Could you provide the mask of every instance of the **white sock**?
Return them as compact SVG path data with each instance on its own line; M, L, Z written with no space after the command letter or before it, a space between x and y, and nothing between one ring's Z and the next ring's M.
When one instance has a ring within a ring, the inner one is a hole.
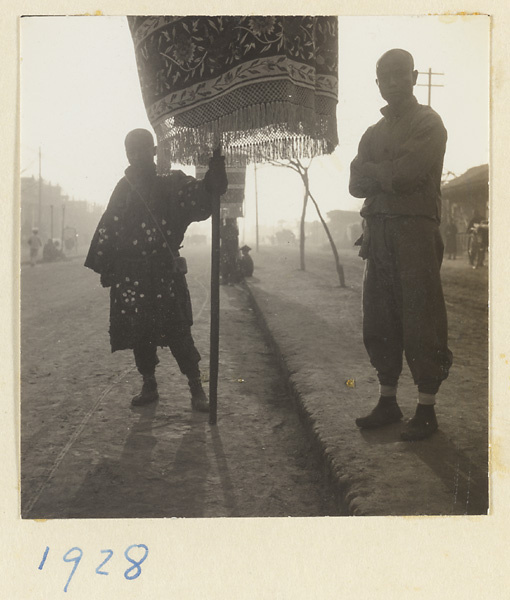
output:
M393 386L379 384L380 395L383 396L387 396L385 397L392 396L396 396L397 394L397 385Z
M418 392L418 404L427 405L435 405L436 401L436 396L435 394L431 394L420 392Z

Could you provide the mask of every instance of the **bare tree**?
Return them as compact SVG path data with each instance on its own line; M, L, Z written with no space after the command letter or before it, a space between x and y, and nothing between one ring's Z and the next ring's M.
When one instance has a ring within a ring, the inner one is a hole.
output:
M343 265L340 263L337 248L329 229L322 215L317 202L312 195L310 191L308 170L311 164L311 159L307 166L304 166L299 159L292 159L287 162L270 161L272 165L276 166L289 168L297 172L302 179L305 190L303 201L303 205L300 224L300 270L305 270L305 223L306 211L309 197L312 200L329 241L334 256L336 269L338 275L340 287L346 287Z
M308 199L308 174L307 169L302 174L300 171L300 176L301 175L305 184L305 193L304 193L302 210L300 224L300 238L299 242L300 250L300 269L304 271L306 270L305 259L305 240L306 236L305 231L305 221ZM293 168L290 164L289 168Z

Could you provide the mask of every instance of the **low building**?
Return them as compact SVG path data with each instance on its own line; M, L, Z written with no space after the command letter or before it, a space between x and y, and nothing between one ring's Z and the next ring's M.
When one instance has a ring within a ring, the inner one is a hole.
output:
M467 226L475 211L484 218L488 220L489 186L489 168L487 163L470 169L460 176L450 180L442 185L442 198L443 200L442 221L445 222L449 216L455 221L460 230L462 225Z
M487 163L479 166L473 167L460 176L450 180L442 185L442 223L441 228L444 234L444 229L449 219L458 227L458 250L465 250L467 246L467 230L469 223L476 211L484 219L489 220L489 167Z

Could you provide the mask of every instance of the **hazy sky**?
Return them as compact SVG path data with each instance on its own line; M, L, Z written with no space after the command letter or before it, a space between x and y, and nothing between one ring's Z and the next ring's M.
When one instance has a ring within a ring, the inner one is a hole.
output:
M45 180L60 184L67 195L104 205L127 165L122 144L126 133L136 127L150 128L141 97L131 38L125 17L31 17L22 19L21 114L21 175L38 175L38 148L42 148L42 175ZM380 118L379 110L384 103L375 84L375 63L381 54L393 47L405 48L414 55L416 68L421 71L431 70L445 74L432 80L445 86L432 88L432 106L442 117L450 134L444 168L460 175L471 167L488 162L489 66L489 18L482 16L428 17L339 17L339 89L338 126L340 145L332 156L314 159L311 169L311 189L324 212L335 209L357 210L361 202L349 196L347 189L349 163L356 153L358 141L365 129ZM303 192L299 176L290 171L267 166L258 168L260 223L295 222L299 217ZM249 227L253 219L254 187L250 171L246 195L246 212ZM421 103L427 103L427 87L415 87L415 94ZM426 83L426 75L420 75L417 83ZM307 220L315 220L311 207Z

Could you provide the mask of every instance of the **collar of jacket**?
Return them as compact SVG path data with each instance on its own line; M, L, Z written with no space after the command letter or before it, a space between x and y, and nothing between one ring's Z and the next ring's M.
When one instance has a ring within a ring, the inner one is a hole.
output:
M388 105L381 108L380 111L384 117L390 120L398 118L402 116L416 107L418 103L416 98L413 96L401 106L397 110Z
M134 185L139 186L151 181L157 177L156 170L156 165L153 165L153 168L147 169L139 169L134 167L130 165L125 171L126 176Z

